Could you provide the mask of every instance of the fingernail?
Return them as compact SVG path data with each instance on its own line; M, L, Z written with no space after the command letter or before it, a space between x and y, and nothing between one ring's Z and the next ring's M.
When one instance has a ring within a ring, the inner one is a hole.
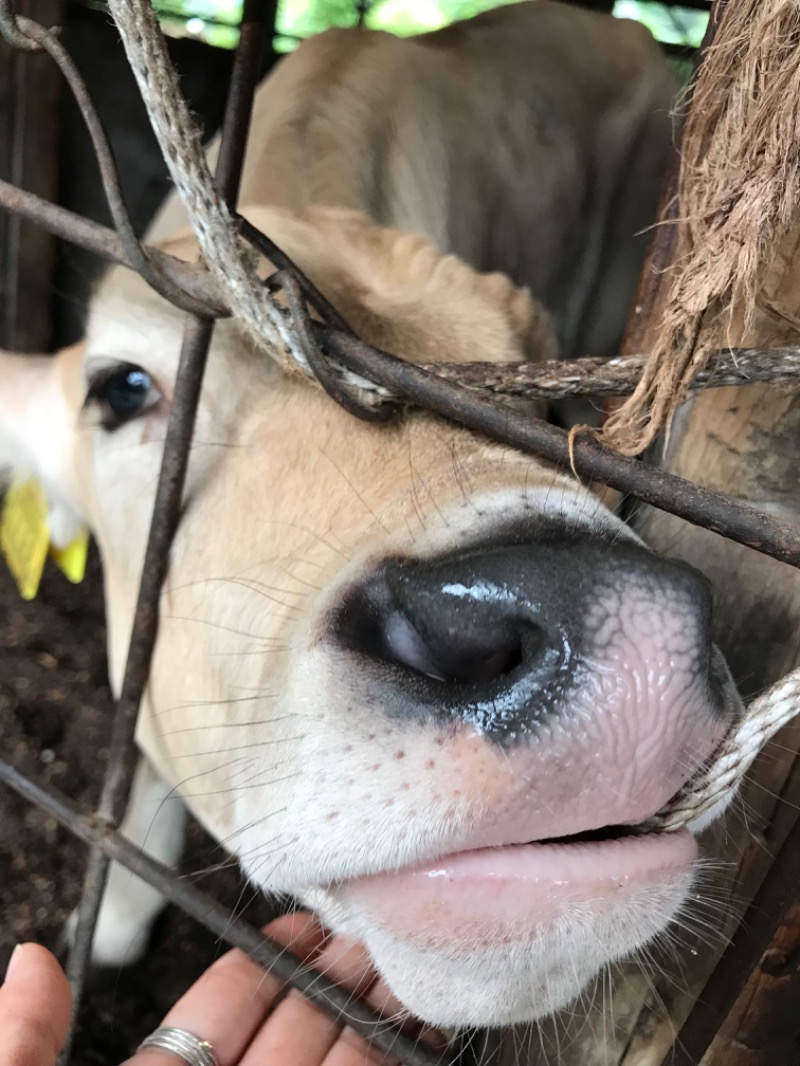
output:
M21 944L17 944L14 949L10 957L6 970L4 981L8 981L12 976L13 970L19 959L19 953L22 946Z

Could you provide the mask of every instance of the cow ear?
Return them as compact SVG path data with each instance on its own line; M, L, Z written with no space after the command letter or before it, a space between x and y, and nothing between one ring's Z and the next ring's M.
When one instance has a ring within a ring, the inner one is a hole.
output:
M483 274L472 272L471 281L475 291L481 294L487 304L502 311L507 321L513 341L508 359L521 358L535 362L558 359L559 354L558 343L554 327L549 313L541 302L533 296L527 288L517 286L503 273ZM457 261L462 270L464 265ZM505 358L502 354L495 358Z
M409 352L414 353L413 333L418 324L424 325L425 361L544 361L558 358L558 344L549 313L527 288L515 285L508 276L500 272L484 273L475 270L456 255L443 253L429 241L417 235L375 229L384 248L379 260L374 264L364 255L369 268L363 275L362 304L379 314L393 332L407 330L410 335ZM367 238L362 245L368 253L380 242ZM367 278L372 278L372 289L367 291ZM403 299L404 293L413 293L413 299Z
M71 348L54 357L21 355L0 351L0 484L17 477L35 477L42 483L48 500L51 541L58 547L64 547L75 537L83 522L76 486L73 460L78 407L70 393L69 379L78 367L80 353Z
M255 225L271 236L318 285L362 339L378 347L418 362L488 360L543 360L557 357L557 343L548 312L525 288L516 287L506 275L479 273L453 254L446 254L422 235L375 225L358 211L326 207L312 207L299 214L279 209L255 207L242 209Z

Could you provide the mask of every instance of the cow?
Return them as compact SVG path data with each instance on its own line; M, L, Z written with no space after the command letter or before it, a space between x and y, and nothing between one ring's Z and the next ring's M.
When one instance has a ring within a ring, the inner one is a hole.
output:
M710 757L740 708L725 662L710 641L711 589L699 572L651 553L626 525L566 472L416 410L383 427L356 421L311 384L285 374L228 320L215 333L199 408L182 514L161 599L159 636L136 734L143 756L123 830L162 862L178 863L186 807L237 858L250 881L266 893L288 893L314 909L328 926L361 939L402 1004L425 1021L441 1026L500 1025L539 1017L568 1003L601 968L662 932L689 897L698 853L692 832L648 833L640 829ZM522 360L614 351L642 255L640 231L652 217L670 140L668 111L673 85L659 49L642 26L545 0L534 0L407 40L364 30L333 30L309 40L275 69L257 94L240 211L283 248L366 341L414 361ZM84 341L54 358L0 355L0 467L34 473L46 487L54 539L67 542L82 522L92 528L103 562L112 687L119 692L180 347L183 316L130 272L115 267L94 295ZM142 952L161 900L147 885L113 870L94 945L97 960L117 963ZM198 246L174 197L157 218L149 238L171 254L190 261Z

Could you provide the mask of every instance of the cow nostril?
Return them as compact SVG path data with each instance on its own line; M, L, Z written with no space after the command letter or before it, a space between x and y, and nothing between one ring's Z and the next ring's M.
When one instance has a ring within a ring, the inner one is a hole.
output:
M512 673L526 661L535 658L544 641L544 634L535 624L488 616L473 604L466 605L466 610L451 611L445 597L436 597L445 605L436 611L413 610L394 596L381 579L354 590L337 612L335 623L338 639L348 647L375 660L400 666L443 684L470 684L490 682Z
M454 636L449 641L446 635L426 640L401 610L395 608L383 620L381 639L384 650L382 658L399 663L436 680L453 683L471 683L493 680L514 670L522 661L522 648L520 639L504 633L485 635L479 645L474 640L466 642Z

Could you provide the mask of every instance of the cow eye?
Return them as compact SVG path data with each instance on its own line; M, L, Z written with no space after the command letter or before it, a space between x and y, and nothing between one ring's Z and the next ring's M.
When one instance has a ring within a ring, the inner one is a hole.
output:
M109 431L116 429L144 413L158 402L160 394L147 371L133 364L115 364L100 370L91 378L85 403L86 408L93 406L98 410L102 427Z

